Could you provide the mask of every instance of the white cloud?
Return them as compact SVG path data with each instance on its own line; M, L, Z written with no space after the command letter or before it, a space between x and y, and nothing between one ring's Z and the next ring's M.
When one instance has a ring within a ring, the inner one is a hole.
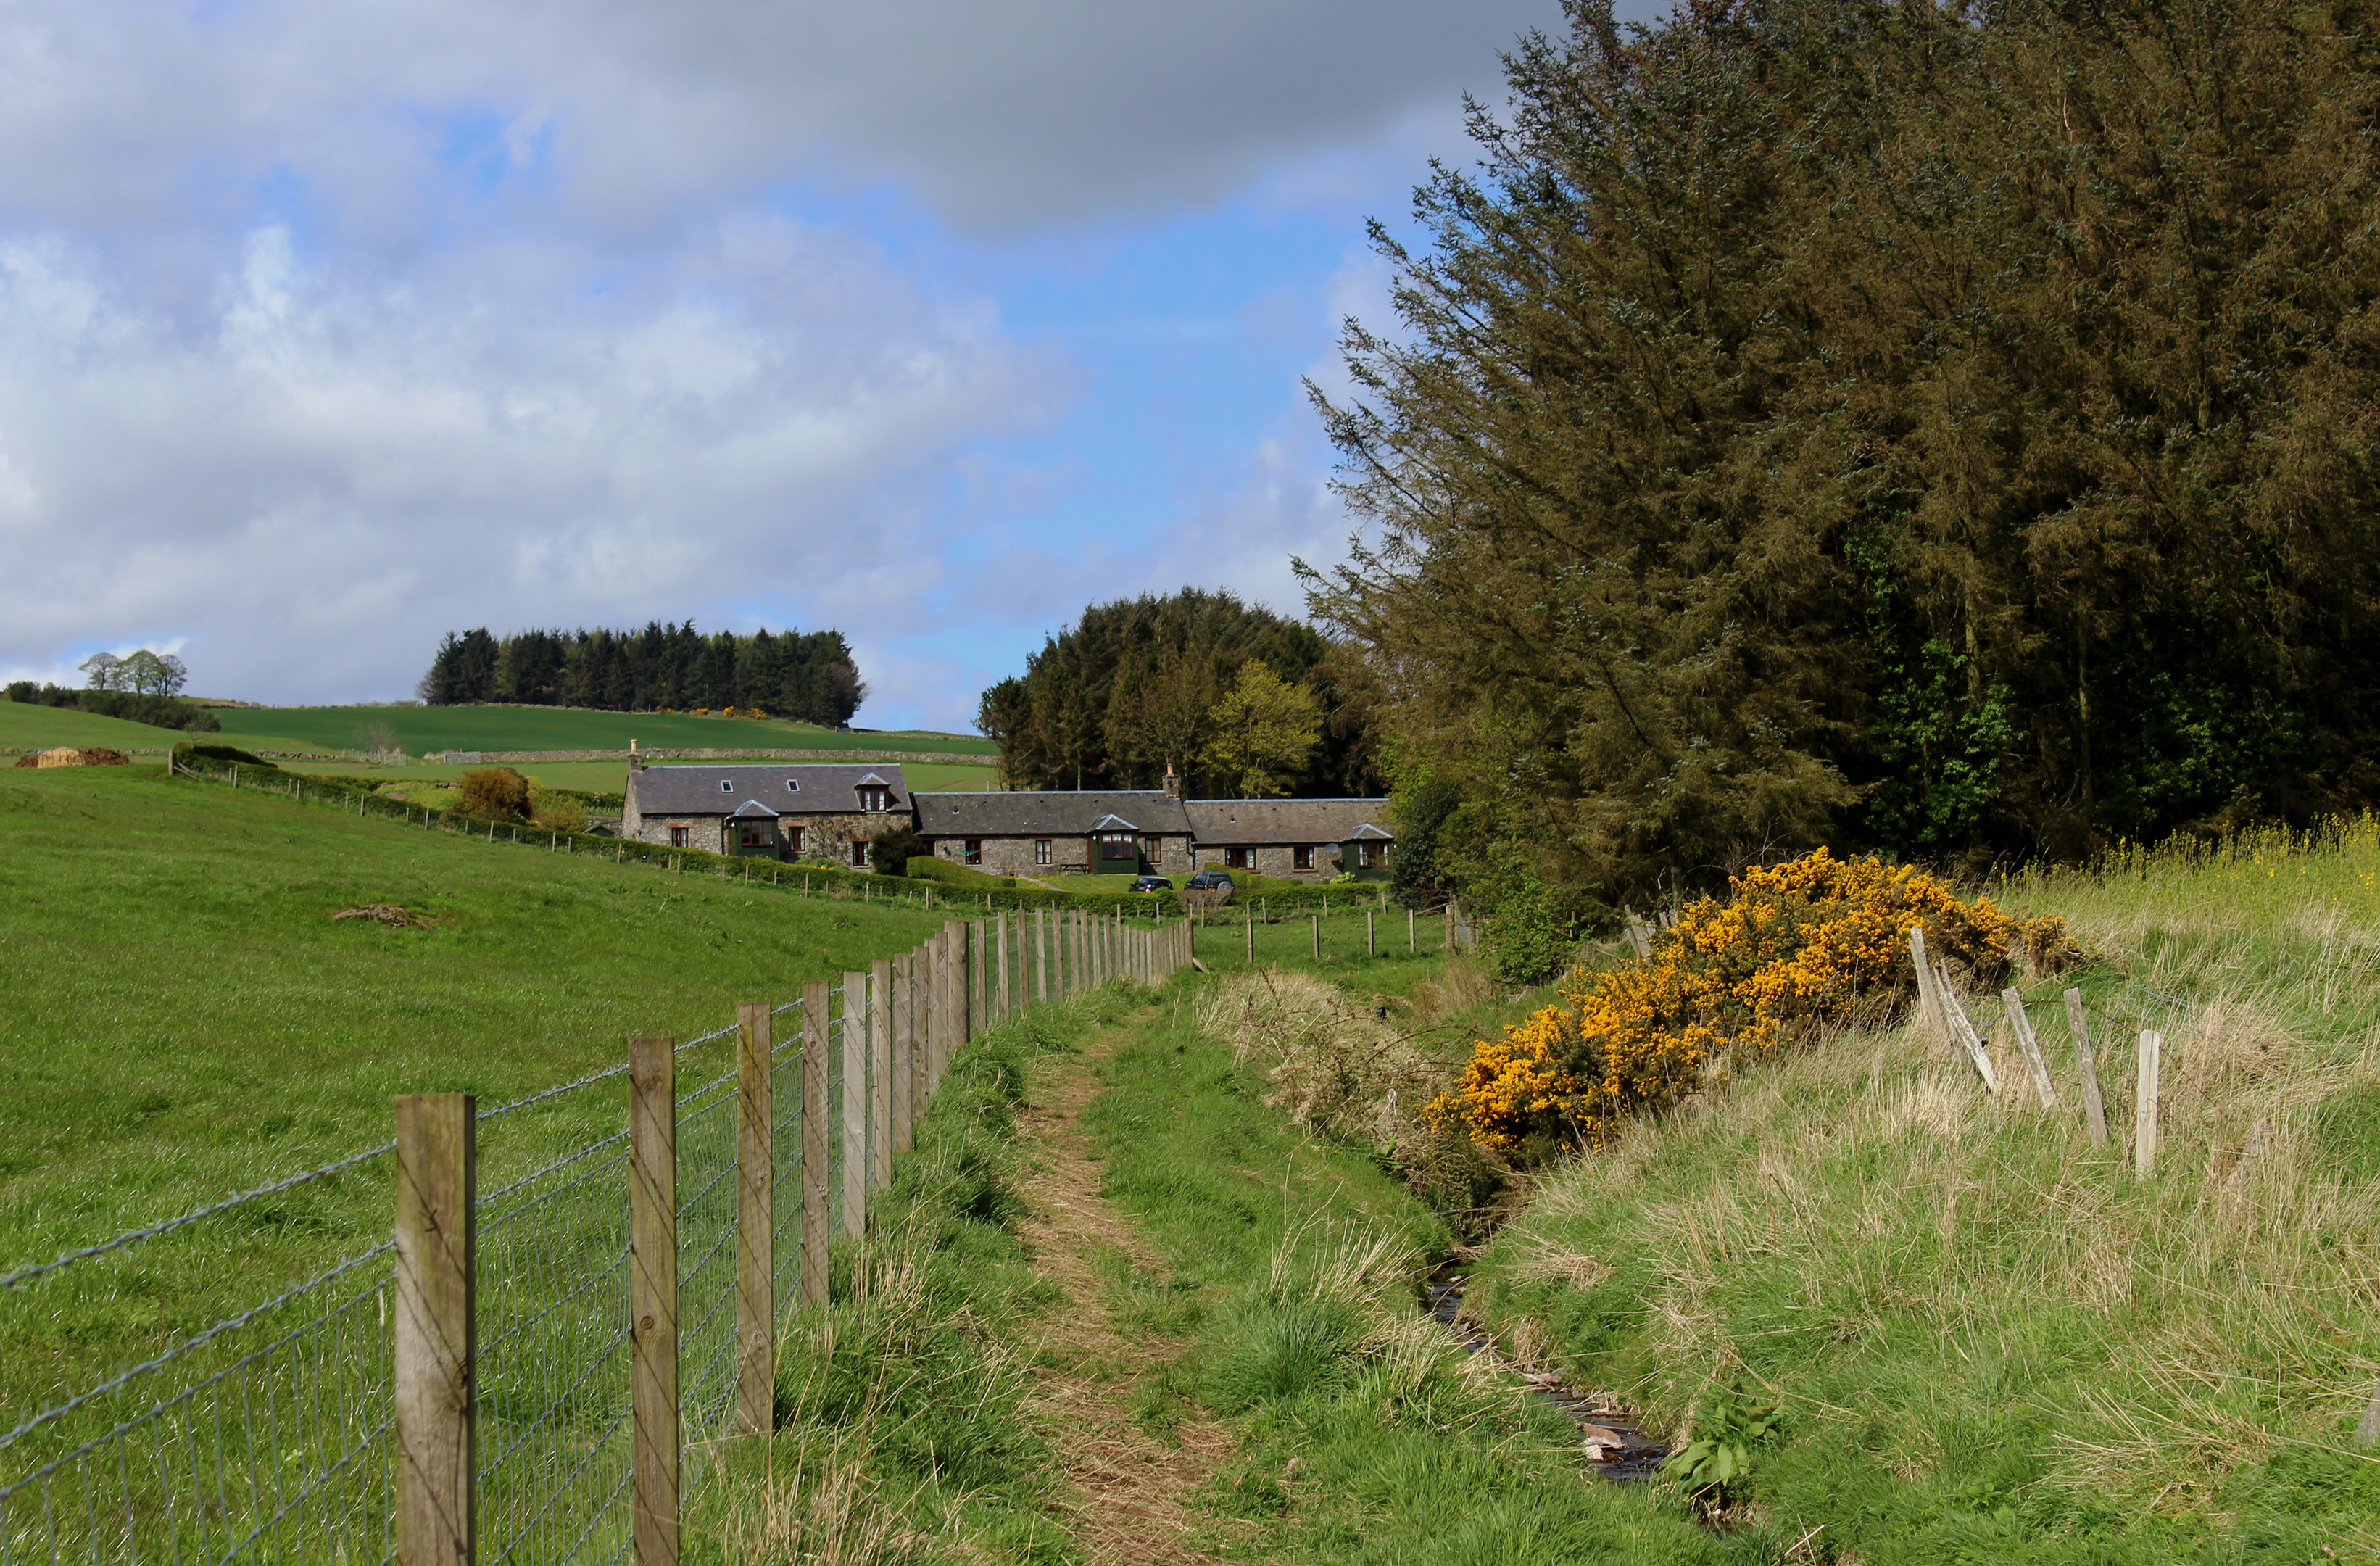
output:
M16 585L0 657L25 665L91 637L187 636L196 677L212 691L328 696L424 661L443 628L663 615L736 598L739 583L867 582L914 542L904 475L934 466L956 442L1031 423L1054 372L1005 339L979 303L930 298L851 239L744 213L702 227L625 285L603 285L598 257L553 245L459 250L399 280L306 261L285 231L254 232L224 276L212 318L179 319L113 283L98 258L58 237L0 244L0 567Z

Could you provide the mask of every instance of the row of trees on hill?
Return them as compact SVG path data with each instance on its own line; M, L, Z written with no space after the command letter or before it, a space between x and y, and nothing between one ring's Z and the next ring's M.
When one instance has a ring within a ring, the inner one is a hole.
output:
M1483 172L1440 171L1416 196L1426 245L1373 237L1395 270L1399 333L1347 332L1354 396L1322 406L1375 544L1310 583L1318 620L1349 644L1397 763L1402 844L1509 899L1591 910L1822 841L1951 861L2083 856L2106 841L2362 807L2380 791L2380 48L2350 6L2024 0L1700 0L1650 31L1622 30L1606 4L1572 0L1563 36L1531 38L1509 59L1510 118L1474 117Z
M981 698L976 726L999 743L1007 785L1021 788L1152 788L1172 766L1190 793L1216 795L1359 795L1379 787L1368 713L1340 685L1330 643L1311 626L1220 593L1191 589L1165 597L1148 596L1095 606L1028 658L1026 673L990 686Z
M639 631L526 631L497 639L485 627L446 635L416 693L430 706L503 701L623 710L736 707L770 716L845 727L868 692L847 643L839 631L699 635L690 621L675 626L654 622Z

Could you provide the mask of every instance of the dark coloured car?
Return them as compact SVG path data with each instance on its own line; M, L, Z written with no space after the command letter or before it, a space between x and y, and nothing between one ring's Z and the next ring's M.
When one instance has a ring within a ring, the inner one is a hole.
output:
M1168 877L1158 875L1144 875L1137 878L1132 885L1131 891L1136 893L1144 893L1172 890L1172 883Z
M1235 881L1227 872L1215 870L1205 870L1193 875L1186 884L1186 891L1235 891Z

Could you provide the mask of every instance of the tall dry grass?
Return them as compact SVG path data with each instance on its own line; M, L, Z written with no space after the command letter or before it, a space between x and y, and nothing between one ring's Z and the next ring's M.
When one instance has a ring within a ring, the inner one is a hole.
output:
M1766 1062L1545 1178L1484 1263L1472 1306L1520 1345L1676 1423L1712 1382L1740 1376L1770 1389L1796 1414L1797 1439L1771 1466L1770 1501L1846 1545L1894 1516L1911 1539L1974 1502L2055 1560L2157 1535L2199 1545L2265 1536L2380 1547L2380 1453L2355 1451L2353 1430L2380 1373L2380 838L2367 821L2313 843L2252 838L2217 851L2128 854L2103 875L2036 874L1995 890L2025 912L2060 914L2109 959L2081 977L2102 1065L2112 1145L2095 1149L2085 1135L2074 1055L2055 979L2026 995L2060 1099L2040 1110L2001 1027L1998 1095L1917 1025L1842 1035ZM2134 1041L2142 1026L2167 1034L2160 1161L2146 1180L2130 1167ZM1998 1020L1998 1000L1975 998L1979 1021Z

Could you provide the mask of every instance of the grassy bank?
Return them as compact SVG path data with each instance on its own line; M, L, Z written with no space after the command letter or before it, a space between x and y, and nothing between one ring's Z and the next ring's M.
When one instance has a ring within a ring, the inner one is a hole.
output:
M2022 912L2062 914L2106 955L2100 966L2027 989L2061 1102L2044 1113L2003 1038L1998 1097L1913 1028L1850 1034L1758 1065L1663 1118L1628 1127L1607 1152L1550 1171L1488 1254L1470 1297L1513 1350L1643 1404L1656 1425L1679 1426L1730 1383L1784 1408L1783 1438L1757 1455L1738 1516L1743 1543L1836 1561L2216 1562L2374 1559L2380 1550L2380 1453L2354 1450L2351 1432L2380 1372L2380 1061L2373 1038L2380 1015L2380 842L2366 829L2311 853L2265 840L2218 856L2141 855L2104 877L2039 876L2003 889ZM2143 1026L2167 1033L2163 1155L2151 1178L2134 1178L2129 1156L2134 1037ZM2059 990L2081 986L2103 1060L2112 1145L2088 1142Z
M1132 993L1112 989L990 1030L956 1056L910 1154L895 1156L893 1184L870 1206L871 1232L865 1245L837 1241L830 1306L795 1315L780 1342L777 1435L766 1442L731 1442L721 1448L721 1482L702 1488L688 1559L752 1566L795 1561L1061 1563L1082 1558L1062 1522L1047 1441L1025 1411L1032 1377L1016 1346L1029 1319L1052 1303L1017 1234L1015 1115L1037 1060L1122 1018L1136 1002ZM869 1287L855 1291L853 1278L863 1258Z
M1357 1148L1314 1138L1265 1099L1271 1087L1261 1068L1196 1029L1184 983L1164 1018L1111 1058L1105 1074L1111 1086L1089 1114L1110 1164L1106 1195L1139 1222L1167 1263L1164 1277L1118 1273L1119 1311L1153 1332L1190 1337L1191 1352L1151 1387L1144 1417L1160 1427L1193 1401L1232 1420L1238 1440L1234 1464L1212 1493L1219 1528L1237 1557L1320 1562L1698 1561L1718 1558L1674 1499L1609 1486L1585 1472L1570 1422L1480 1371L1417 1308L1422 1269L1450 1244L1444 1224Z
M379 706L218 709L217 716L230 743L273 748L283 740L294 747L341 750L358 747L359 728L384 723L399 747L414 754L433 750L625 749L633 736L644 747L880 750L892 755L906 750L997 756L997 747L984 738L922 732L840 731L793 722L687 713L633 713L527 706L479 705L434 708Z

